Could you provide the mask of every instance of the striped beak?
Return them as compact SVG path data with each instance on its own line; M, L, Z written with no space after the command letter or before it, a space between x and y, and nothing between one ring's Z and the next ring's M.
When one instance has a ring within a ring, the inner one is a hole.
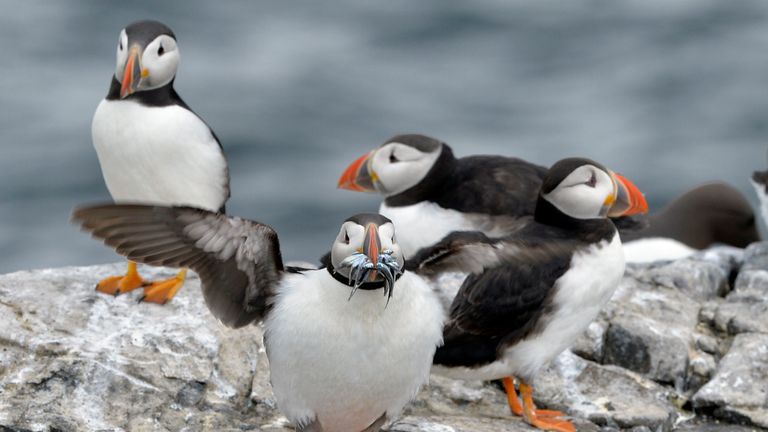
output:
M613 196L609 197L604 204L607 208L607 216L612 217L629 216L648 212L649 208L646 200L639 188L626 178L616 173L610 172L615 184L615 192Z
M130 49L121 84L120 97L124 98L135 92L144 76L141 65L141 52L139 46L135 46Z
M370 260L375 269L378 264L381 251L381 244L378 232L378 225L371 223L366 226L362 251ZM374 281L378 275L378 271L372 271L369 277L369 281Z
M370 169L370 160L375 150L362 156L349 165L340 178L337 186L338 188L361 192L377 192L374 186L375 181L377 181L376 173Z

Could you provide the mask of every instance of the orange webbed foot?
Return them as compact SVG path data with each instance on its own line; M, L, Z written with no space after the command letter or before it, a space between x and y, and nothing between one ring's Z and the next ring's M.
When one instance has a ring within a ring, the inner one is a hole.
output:
M523 414L524 419L533 426L543 430L559 432L576 432L576 428L571 421L563 419L564 413L553 410L538 410L535 406L532 395L534 389L529 385L521 380L520 387L520 392L522 396Z
M115 296L132 291L137 288L144 287L146 283L137 272L136 263L129 261L126 273L122 276L114 276L103 279L97 283L96 290L103 293Z
M502 381L507 394L508 402L510 408L513 414L519 416L523 416L523 407L517 395L514 383L514 377L505 377Z
M165 304L173 298L185 282L187 270L183 268L175 277L168 279L154 282L145 288L144 295L139 300L139 302L147 302L159 304Z

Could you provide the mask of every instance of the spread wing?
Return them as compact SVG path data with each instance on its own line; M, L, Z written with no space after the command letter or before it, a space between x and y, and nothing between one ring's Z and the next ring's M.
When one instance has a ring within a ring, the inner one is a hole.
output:
M189 207L174 207L110 204L76 209L72 217L85 229L121 254L134 261L148 264L191 268L200 275L205 301L211 312L226 325L237 328L261 319L270 306L275 289L284 270L277 235L271 227L257 222Z

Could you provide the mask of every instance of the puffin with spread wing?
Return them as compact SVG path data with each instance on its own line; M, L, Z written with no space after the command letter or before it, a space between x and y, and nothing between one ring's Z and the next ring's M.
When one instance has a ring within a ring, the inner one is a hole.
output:
M236 328L263 320L265 345L270 365L271 381L279 409L303 432L376 431L389 419L397 415L428 379L434 352L442 337L443 309L425 280L410 272L403 272L404 259L391 220L377 214L359 214L344 221L331 247L331 261L328 267L316 270L286 268L282 261L277 234L269 225L196 208L135 205L102 205L77 209L72 216L82 227L131 260L149 264L191 268L200 275L205 301L212 313L225 325Z

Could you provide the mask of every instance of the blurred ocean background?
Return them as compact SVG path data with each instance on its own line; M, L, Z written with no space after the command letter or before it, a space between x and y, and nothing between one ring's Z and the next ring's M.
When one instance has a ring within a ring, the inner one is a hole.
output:
M183 62L175 86L187 103L211 125L222 141L230 163L232 186L229 212L274 225L280 235L285 258L313 260L327 250L342 220L355 212L376 210L380 198L336 189L336 180L348 163L398 132L422 132L449 142L457 155L482 154L515 155L547 166L563 156L590 156L634 180L656 210L684 191L706 181L723 180L739 188L753 204L757 201L747 179L755 169L765 169L768 134L768 1L681 0L589 1L510 0L468 1L451 0L364 2L349 0L329 2L237 1L42 2L0 0L0 256L0 272L64 265L82 265L119 261L120 257L69 223L69 214L76 205L109 200L91 142L90 125L94 109L106 93L114 68L114 55L120 29L134 20L152 18L166 22L177 34Z

